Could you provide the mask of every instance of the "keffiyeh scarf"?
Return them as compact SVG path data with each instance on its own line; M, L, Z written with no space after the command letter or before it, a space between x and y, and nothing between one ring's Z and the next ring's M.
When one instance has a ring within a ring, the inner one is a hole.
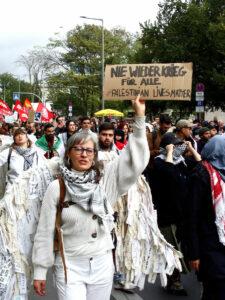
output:
M212 193L212 198L213 206L215 213L216 217L215 224L216 224L220 242L224 245L225 245L225 184L221 177L219 173L211 164L206 161L201 162L203 165L207 170L210 176L211 189Z
M182 156L186 149L187 149L187 146L184 142L183 144L175 146L173 152L173 163L176 165L180 163L181 162L185 163L184 157ZM160 155L156 157L158 157L162 159L162 160L166 160L167 154L167 150L164 148L160 148Z
M34 147L27 148L23 148L18 146L15 146L14 148L19 155L23 156L24 160L24 164L23 169L25 171L29 169L33 165L34 157L36 153L36 151Z
M113 221L113 218L109 209L108 204L105 193L101 186L96 181L96 172L93 170L89 170L85 172L70 171L67 167L61 166L60 168L61 174L63 178L65 183L66 189L70 196L72 202L80 206L86 211L90 212L98 216L98 221L99 225L104 224L104 221L109 222Z

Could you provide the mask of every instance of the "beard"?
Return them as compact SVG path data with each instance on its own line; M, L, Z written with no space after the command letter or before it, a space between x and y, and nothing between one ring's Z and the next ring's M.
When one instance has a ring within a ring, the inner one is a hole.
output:
M112 141L110 144L105 144L101 141L99 139L99 149L102 150L111 150L113 146L113 145Z
M55 138L54 134L50 134L45 136L46 137L46 141L50 144L54 144L54 136Z

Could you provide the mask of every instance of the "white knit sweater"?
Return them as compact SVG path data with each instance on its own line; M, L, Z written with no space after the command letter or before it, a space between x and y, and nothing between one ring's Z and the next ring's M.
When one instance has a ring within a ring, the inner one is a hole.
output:
M104 170L103 176L100 182L106 193L108 202L112 205L118 198L118 197L128 191L129 187L133 185L137 178L143 171L149 160L149 153L145 130L145 117L136 117L134 127L134 133L130 136L129 143L118 158L108 164ZM76 205L73 205L68 208L64 208L62 212L62 225L64 248L66 257L82 256L89 257L101 254L108 250L113 248L113 246L110 234L103 231L99 226L97 220L93 214L85 211ZM43 201L39 223L35 238L33 251L34 279L45 280L47 271L54 263L53 241L54 239L55 219L57 206L59 199L59 184L57 180L51 183L47 190ZM66 194L65 201L68 200L68 194Z

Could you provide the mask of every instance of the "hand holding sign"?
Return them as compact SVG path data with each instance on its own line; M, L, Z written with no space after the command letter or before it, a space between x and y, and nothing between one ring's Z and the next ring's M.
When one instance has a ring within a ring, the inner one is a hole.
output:
M132 105L135 112L135 115L140 117L145 116L145 101L140 99L140 93L136 98L135 100L130 100L132 101Z

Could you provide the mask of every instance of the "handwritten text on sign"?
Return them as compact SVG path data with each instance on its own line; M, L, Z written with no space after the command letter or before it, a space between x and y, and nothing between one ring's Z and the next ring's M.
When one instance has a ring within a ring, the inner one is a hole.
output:
M170 64L140 64L118 65L107 65L105 71L104 96L104 100L121 100L134 99L140 92L142 99L157 100L191 100L192 76L192 63L172 63Z

